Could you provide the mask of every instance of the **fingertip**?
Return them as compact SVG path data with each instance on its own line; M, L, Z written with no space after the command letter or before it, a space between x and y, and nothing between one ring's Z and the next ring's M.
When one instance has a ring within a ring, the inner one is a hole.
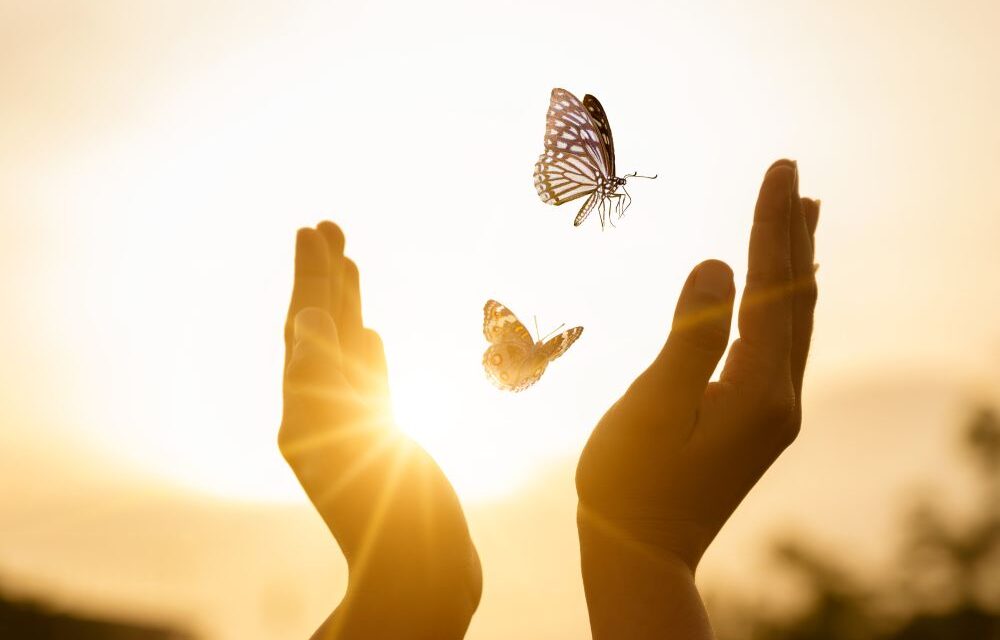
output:
M769 169L765 176L761 187L755 214L755 221L787 219L790 214L793 193L795 189L796 169L794 165L780 164Z
M734 273L730 266L725 262L715 259L709 259L696 266L691 275L691 282L696 291L707 297L720 301L733 297L735 293Z
M727 341L731 322L735 289L733 270L724 262L712 259L702 262L693 269L678 302L673 323L673 332L687 336L704 347L713 350L720 345L724 347Z
M323 221L318 224L316 228L324 238L332 255L343 255L346 240L343 232L338 225L330 221Z
M364 340L366 348L366 353L371 367L380 375L385 376L386 370L386 359L383 341L378 333L371 329L364 329Z
M373 352L381 351L384 350L384 344L379 334L374 330L367 327L364 331L365 340L371 348Z
M329 262L327 253L326 242L317 230L310 228L300 228L296 234L295 265L296 273L323 274L327 272Z
M344 270L343 275L345 279L345 284L348 286L357 286L360 278L359 270L355 262L349 258L344 258L343 265Z
M797 163L793 160L785 158L777 160L771 164L765 174L766 175L771 172L771 171L782 167L786 167L794 169L797 168Z
M341 280L343 293L341 301L339 321L341 325L345 343L345 347L348 351L361 349L365 346L359 342L363 324L361 305L361 299L359 270L355 262L347 258L342 261L343 269Z

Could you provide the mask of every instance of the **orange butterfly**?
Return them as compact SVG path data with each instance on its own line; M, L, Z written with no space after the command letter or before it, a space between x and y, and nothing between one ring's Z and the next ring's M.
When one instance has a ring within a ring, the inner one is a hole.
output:
M547 341L534 341L526 328L507 307L494 300L489 300L484 307L484 335L491 345L483 355L483 366L490 381L500 389L516 392L522 391L539 380L549 363L562 355L582 335L583 327L576 327L566 331Z

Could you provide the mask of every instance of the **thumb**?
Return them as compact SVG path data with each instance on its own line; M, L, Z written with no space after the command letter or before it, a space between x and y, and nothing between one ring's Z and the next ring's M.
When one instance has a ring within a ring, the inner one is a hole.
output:
M330 314L325 310L314 307L308 307L295 314L291 357L286 372L286 379L290 382L319 383L329 381L340 374L341 352L337 328Z
M710 378L728 344L735 290L732 270L724 262L709 260L698 265L688 277L678 301L670 334L661 352L643 375L654 391L663 399L672 416L679 418L693 417L699 406Z

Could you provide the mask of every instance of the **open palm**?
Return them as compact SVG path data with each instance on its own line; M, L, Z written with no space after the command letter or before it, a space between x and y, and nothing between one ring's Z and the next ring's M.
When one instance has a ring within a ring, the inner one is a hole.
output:
M699 610L670 611L670 603L688 602L664 585L691 592L693 573L702 555L733 511L779 454L794 440L800 427L802 379L811 337L816 291L813 242L819 202L799 197L797 166L789 161L778 161L767 172L758 198L750 241L747 282L739 313L739 339L733 344L718 382L708 382L727 348L735 294L732 270L720 261L703 261L689 276L678 303L670 336L658 357L599 422L583 452L577 470L580 535L584 576L595 638L632 638L661 637L648 629L678 628L676 621ZM684 637L707 637L705 620L692 620Z
M279 448L344 552L349 568L348 590L342 605L320 631L332 637L424 637L462 637L482 591L480 566L459 501L449 481L427 453L396 429L391 417L384 350L378 334L363 326L357 265L343 255L344 237L338 226L325 221L315 228L301 229L297 235L294 284L285 333L284 411L279 437Z

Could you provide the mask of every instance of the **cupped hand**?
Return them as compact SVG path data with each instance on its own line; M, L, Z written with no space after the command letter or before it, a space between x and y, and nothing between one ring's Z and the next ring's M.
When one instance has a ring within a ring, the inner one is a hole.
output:
M735 292L732 270L720 261L705 261L689 275L677 305L672 328L663 350L596 426L580 458L577 473L579 504L578 519L588 600L598 599L618 569L595 569L617 554L635 554L652 562L674 562L678 570L693 573L704 551L742 499L781 452L796 438L801 420L802 379L811 337L816 293L813 240L819 202L799 197L797 165L789 161L778 161L768 170L758 197L750 239L748 273L738 317L739 339L733 343L718 382L709 381L728 344Z
M447 478L427 453L396 429L390 413L385 356L379 335L363 326L358 269L343 253L345 237L336 225L326 221L313 228L300 229L297 235L294 284L285 331L284 410L279 436L280 450L341 547L349 568L348 590L340 607L317 635L323 637L461 638L478 604L481 592L481 569L459 501Z

